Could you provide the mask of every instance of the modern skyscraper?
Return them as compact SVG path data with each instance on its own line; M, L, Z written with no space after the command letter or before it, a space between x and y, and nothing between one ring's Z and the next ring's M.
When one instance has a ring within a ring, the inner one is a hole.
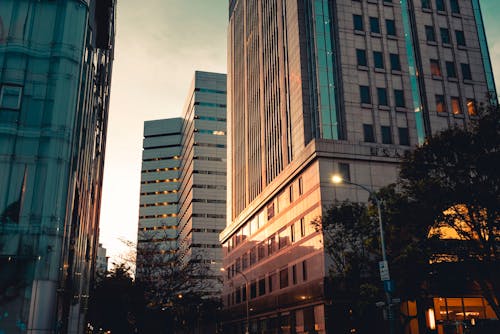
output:
M223 295L226 310L233 316L224 324L228 333L240 333L249 316L252 332L288 328L290 333L301 332L327 333L327 327L333 328L327 293L328 260L323 250L321 234L309 224L335 199L367 200L368 193L352 186L334 188L330 182L330 176L338 171L346 179L375 189L396 181L398 160L406 150L422 142L429 134L456 124L467 126L477 112L478 102L496 101L495 88L478 0L417 0L413 1L327 0L252 1L229 0L228 58L228 225L221 235L224 252L224 267L227 273Z
M218 237L226 224L226 75L196 71L186 101L182 118L178 118L150 121L145 123L143 162L141 184L141 204L139 222L138 247L151 247L152 243L157 243L165 252L165 262L171 253L176 251L184 263L197 262L206 264L211 270L211 277L203 277L204 286L210 287L207 292L219 292L220 288L217 278L220 274L222 254ZM139 257L137 265L137 276L142 275L141 270L149 272L148 261Z
M115 0L86 1L72 0L65 1L1 0L0 5L0 315L0 333L83 333L89 293L89 284L94 275L97 249L101 192L114 44Z

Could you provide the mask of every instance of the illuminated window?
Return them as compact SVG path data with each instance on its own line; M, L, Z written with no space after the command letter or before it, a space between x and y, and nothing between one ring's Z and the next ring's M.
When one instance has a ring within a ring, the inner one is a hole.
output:
M457 97L452 97L451 99L451 103L452 113L455 114L460 114L462 113L460 103L460 99Z
M438 113L442 113L446 112L446 109L444 97L443 95L435 95L436 109L436 110Z
M467 99L467 106L468 114L472 116L476 116L477 114L476 108L475 101L474 99Z

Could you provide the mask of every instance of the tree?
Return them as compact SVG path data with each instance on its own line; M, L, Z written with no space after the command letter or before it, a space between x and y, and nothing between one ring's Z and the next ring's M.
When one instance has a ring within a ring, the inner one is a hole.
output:
M469 278L481 291L500 320L500 173L498 169L500 165L500 110L493 105L483 110L478 120L472 122L469 128L455 127L443 131L429 138L424 145L406 154L402 162L399 183L404 194L413 208L409 213L418 219L421 230L431 230L431 234L447 240L434 244L433 262L448 262L453 261L469 268L468 272Z
M95 330L102 328L103 332L108 330L114 333L134 333L137 326L137 319L141 316L144 304L144 299L142 293L135 284L130 274L130 268L124 263L115 265L113 270L99 281L91 292L89 305L88 320Z

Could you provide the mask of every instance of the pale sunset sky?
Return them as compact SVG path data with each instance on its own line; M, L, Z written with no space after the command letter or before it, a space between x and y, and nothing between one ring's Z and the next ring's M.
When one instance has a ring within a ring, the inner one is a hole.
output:
M117 11L117 30L111 95L100 227L100 241L107 250L111 262L119 261L120 255L128 250L119 239L135 241L137 236L143 128L143 121L181 116L183 105L195 70L226 73L226 36L228 16L228 0L119 0ZM480 0L498 92L500 73L500 21L497 17L500 13L500 4L498 0Z

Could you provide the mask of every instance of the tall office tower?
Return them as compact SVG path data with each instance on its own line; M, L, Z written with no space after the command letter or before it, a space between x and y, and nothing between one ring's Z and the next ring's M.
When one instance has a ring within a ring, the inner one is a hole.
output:
M114 40L115 0L78 1L1 0L0 5L0 269L0 333L82 333L89 295L89 283L93 279L98 242L99 218Z
M250 317L251 332L288 328L290 333L326 333L328 328L335 328L328 293L328 259L323 250L321 234L310 225L334 199L342 200L367 201L368 192L353 186L333 187L330 181L331 174L341 173L345 179L376 189L396 180L398 159L404 151L424 141L429 134L455 124L466 126L476 114L478 102L496 101L494 84L478 0L383 0L283 0L229 0L228 56L228 225L221 235L226 273L223 295L226 310L232 317L225 322L227 333L240 333Z
M177 250L178 206L178 195L182 148L182 118L160 120L146 121L144 125L143 158L142 163L139 218L136 269L136 277L139 281L143 276L151 273L151 251L160 253L155 255L161 257L168 263L171 254Z
M146 122L145 127L142 175L138 249L142 246L152 249L169 250L164 256L167 263L169 255L176 251L183 263L193 262L206 264L211 270L210 277L204 277L201 286L206 288L206 293L219 293L221 288L219 282L222 254L218 236L226 225L226 75L196 71L185 105L182 118L165 119ZM147 258L143 259L138 258L137 275L152 274ZM157 247L152 244L157 243Z

